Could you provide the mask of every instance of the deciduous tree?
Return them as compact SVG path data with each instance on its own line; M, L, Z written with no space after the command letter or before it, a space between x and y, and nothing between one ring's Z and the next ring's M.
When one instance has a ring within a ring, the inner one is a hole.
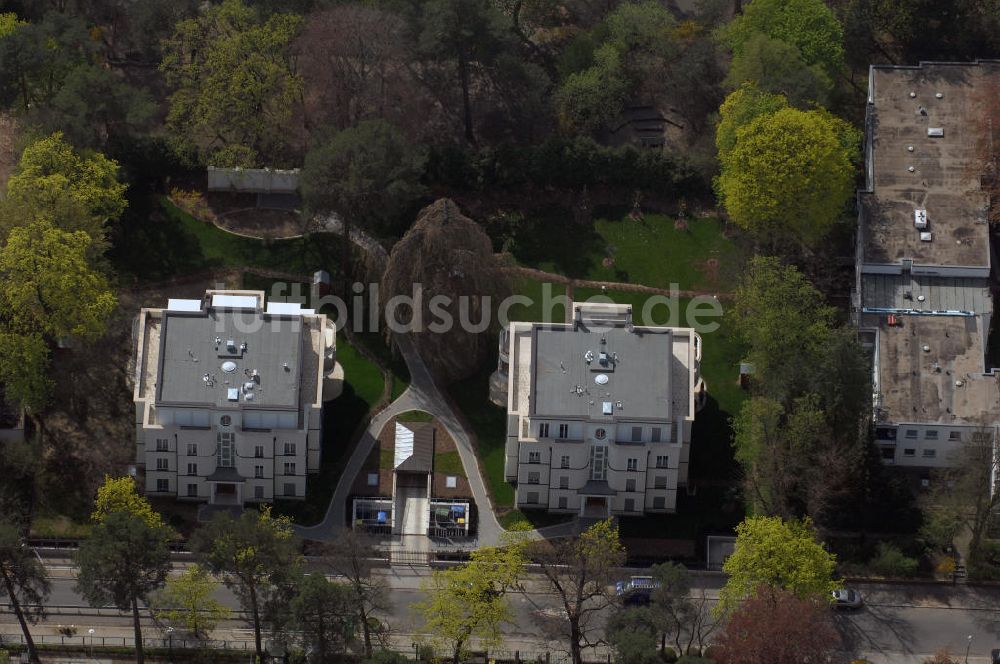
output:
M807 109L814 105L826 106L833 90L833 82L825 70L819 65L807 65L802 59L797 49L792 45L758 32L748 40L738 55L734 56L726 82L733 89L748 81L766 92L783 95L796 107Z
M12 403L19 404L31 413L36 414L42 410L48 402L52 387L52 381L49 377L50 356L48 345L39 333L19 333L8 331L0 323L0 381L4 386L6 399Z
M744 601L729 617L716 645L722 650L724 664L797 664L826 661L838 646L840 639L830 615L829 603L815 598L803 598L790 591L762 588L753 596Z
M723 160L736 144L737 131L760 116L770 114L787 107L788 103L785 97L764 91L752 83L745 83L728 95L718 110L720 116L715 137L719 160Z
M202 160L220 166L254 166L263 159L280 159L285 150L293 108L299 103L302 91L301 79L294 67L292 42L301 24L301 18L293 14L277 13L260 22L255 11L240 0L226 0L219 5L211 5L197 17L178 22L173 37L164 42L161 67L174 91L171 95L167 123L180 143L194 148Z
M229 609L211 597L219 584L200 566L196 564L186 569L181 575L168 579L164 588L153 597L152 603L157 619L180 626L198 638L211 632L219 622L226 619L230 613Z
M311 574L300 578L295 595L289 607L295 629L302 634L302 641L309 653L309 661L323 664L344 653L356 630L357 614L353 605L352 593L346 585L330 581L323 575Z
M831 9L821 0L755 0L745 6L743 12L719 31L722 39L738 57L756 33L763 33L769 37L783 41L796 47L807 65L818 65L825 68L831 77L838 75L844 59L843 28Z
M152 527L141 517L125 511L115 511L92 529L88 538L82 542L75 558L79 571L75 588L93 607L100 607L112 604L121 610L132 611L137 663L142 664L144 659L139 601L146 602L150 594L165 583L170 566L170 558L166 528Z
M165 526L160 513L154 510L147 499L138 493L135 480L128 476L113 478L106 475L104 482L97 490L94 509L90 518L96 523L103 523L109 515L118 512L125 512L141 518L148 525L152 528L161 528Z
M48 599L50 588L45 569L33 551L22 538L17 526L7 521L0 521L0 574L10 605L22 630L30 660L34 664L39 664L39 656L30 632L29 623L34 624L44 616L44 606Z
M617 528L609 519L596 523L578 537L547 541L534 552L551 592L555 594L564 613L557 630L558 635L568 638L569 651L574 664L583 664L583 649L595 645L599 628L598 615L617 601L610 589L617 570L625 561L625 552L620 542Z
M594 64L582 72L571 74L558 89L555 98L556 107L563 125L581 133L591 133L605 126L620 115L624 107L629 88L629 84L620 54L614 46L607 44L598 49L594 55Z
M239 597L243 610L249 613L254 632L257 657L263 657L262 628L265 622L275 623L294 595L295 583L301 571L301 556L298 543L287 517L273 517L268 508L258 512L246 511L237 520L227 513L216 515L211 522L196 532L191 540L191 547L210 571L221 576L223 583Z
M662 661L657 649L658 639L661 633L652 609L648 607L620 608L610 617L606 630L606 637L615 655L616 664L651 664Z
M733 221L773 248L784 243L809 246L816 244L827 234L836 220L843 215L846 203L853 193L853 161L861 135L854 130L853 149L849 151L842 141L845 123L825 113L785 108L769 114L762 115L736 131L736 140L732 149L722 157L719 191L728 214Z
M386 630L377 615L387 613L391 605L388 590L382 576L372 574L374 560L378 553L375 543L366 536L353 529L346 529L320 550L318 560L331 573L344 579L351 595L351 605L356 614L355 626L361 633L366 656L371 657L374 651L373 644L385 645Z
M435 570L423 588L429 595L427 600L415 605L425 618L425 631L433 635L433 639L449 649L453 664L458 664L467 651L469 640L477 635L485 646L494 647L501 643L501 627L513 617L506 594L517 587L524 568L524 554L521 546L515 544L503 547L486 547L473 552L467 564L444 570Z
M830 592L840 586L840 582L834 578L835 556L827 551L818 540L810 519L785 521L777 517L747 517L737 528L737 539L733 553L724 564L723 568L730 576L720 593L718 609L720 613L731 612L744 599L764 593L765 599L771 591L783 589L802 599L830 603Z

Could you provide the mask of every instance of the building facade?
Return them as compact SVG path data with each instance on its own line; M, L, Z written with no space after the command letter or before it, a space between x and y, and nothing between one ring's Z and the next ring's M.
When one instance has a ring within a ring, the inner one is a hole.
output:
M147 494L221 505L241 505L246 502L269 502L275 499L302 499L305 495L307 474L320 470L323 403L340 395L343 373L336 361L335 328L324 315L294 303L265 303L262 291L208 291L201 300L170 299L166 308L143 308L137 318L134 381L136 460Z
M675 511L678 488L687 485L691 430L697 405L704 399L704 384L700 377L701 339L692 329L635 326L630 305L573 303L568 323L513 322L501 333L498 380L506 383L508 423L505 451L505 478L516 485L516 503L520 509L537 509L599 517Z
M870 70L865 142L866 186L858 195L859 221L856 254L856 279L852 307L864 344L872 351L873 409L877 441L885 464L925 470L956 465L965 444L995 440L1000 411L996 370L989 363L987 343L992 323L991 269L993 252L988 221L989 199L981 184L991 134L986 114L1000 85L1000 61L972 63L922 63L914 67L874 66Z

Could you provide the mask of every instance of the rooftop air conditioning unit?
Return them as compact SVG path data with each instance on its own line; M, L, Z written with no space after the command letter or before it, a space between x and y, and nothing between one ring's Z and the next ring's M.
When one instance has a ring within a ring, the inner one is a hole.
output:
M943 128L939 127L929 127L926 134L930 137L944 137L944 132Z
M932 233L930 232L922 232L918 235L920 235L920 240L923 242L931 242L932 240Z
M914 212L914 222L916 228L922 230L927 228L927 213L926 209L916 209Z

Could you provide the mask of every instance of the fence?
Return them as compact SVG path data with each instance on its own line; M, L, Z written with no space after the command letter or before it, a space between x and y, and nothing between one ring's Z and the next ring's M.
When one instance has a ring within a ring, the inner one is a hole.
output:
M36 645L58 645L85 649L90 648L135 648L135 638L131 636L102 636L85 634L81 635L61 635L33 634L32 639ZM255 642L251 640L226 640L143 637L142 642L145 649L213 649L255 651ZM22 634L0 634L0 645L26 645Z

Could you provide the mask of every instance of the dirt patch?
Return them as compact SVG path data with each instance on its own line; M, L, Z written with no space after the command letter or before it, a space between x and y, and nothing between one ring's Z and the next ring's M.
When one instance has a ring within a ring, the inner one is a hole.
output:
M698 270L704 274L708 282L714 285L719 283L719 275L720 261L715 258L708 259L698 266Z

